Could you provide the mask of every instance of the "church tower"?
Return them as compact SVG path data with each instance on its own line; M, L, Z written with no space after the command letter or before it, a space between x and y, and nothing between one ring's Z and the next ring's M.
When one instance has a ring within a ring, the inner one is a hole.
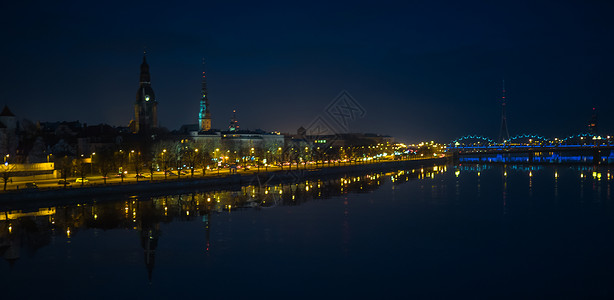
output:
M211 130L211 118L209 106L209 101L207 95L207 86L206 77L204 69L204 58L203 60L203 70L202 74L201 93L200 105L199 118L199 129L202 131L207 131Z
M136 95L134 123L134 133L145 132L158 127L157 110L157 102L151 84L149 69L149 66L146 61L146 54L144 51L143 61L141 65L140 80L140 84Z

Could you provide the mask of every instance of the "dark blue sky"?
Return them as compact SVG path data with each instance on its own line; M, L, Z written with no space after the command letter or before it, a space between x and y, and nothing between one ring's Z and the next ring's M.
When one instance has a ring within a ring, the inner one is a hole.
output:
M132 117L143 47L147 47L153 87L159 102L160 125L173 129L187 123L196 123L199 102L201 59L205 56L214 128L225 128L235 107L242 128L295 132L300 125L306 126L317 117L341 90L346 90L366 109L366 116L350 123L350 131L363 131L394 135L405 141L436 140L447 141L465 134L477 133L496 138L499 134L501 79L505 77L508 94L508 123L510 134L536 133L550 137L562 137L585 130L593 106L597 107L600 117L600 133L614 134L612 85L614 81L613 6L606 1L483 1L339 2L296 2L266 3L234 1L179 3L164 1L82 1L59 5L52 2L25 1L4 4L0 16L2 29L0 102L7 103L16 115L36 121L80 120L89 124L105 123L126 126Z

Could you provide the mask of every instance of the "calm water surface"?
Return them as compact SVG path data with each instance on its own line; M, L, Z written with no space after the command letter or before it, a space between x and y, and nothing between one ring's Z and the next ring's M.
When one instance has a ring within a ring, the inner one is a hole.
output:
M196 297L217 299L276 298L339 298L346 299L369 298L614 298L614 208L610 189L614 176L607 168L577 167L532 167L477 165L448 166L374 173L272 186L251 186L231 191L204 192L152 197L121 197L65 206L0 208L0 290L3 296L11 296L93 299L118 298L124 299Z

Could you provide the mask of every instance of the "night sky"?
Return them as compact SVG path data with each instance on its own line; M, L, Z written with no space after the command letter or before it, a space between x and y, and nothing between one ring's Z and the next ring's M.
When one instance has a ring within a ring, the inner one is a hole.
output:
M103 123L126 127L132 118L143 48L147 49L153 88L159 102L159 124L173 130L184 124L196 123L200 96L201 60L205 57L214 129L227 127L233 108L237 108L240 128L272 130L295 133L298 127L313 122L342 90L347 90L366 111L365 116L350 123L349 131L388 134L408 142L427 140L448 141L466 134L481 134L497 139L500 125L501 80L505 78L508 98L508 125L510 134L535 133L550 137L563 137L584 131L593 106L599 111L599 134L614 134L612 85L614 81L614 6L607 1L479 1L412 1L408 3L383 2L357 3L298 2L262 3L258 1L180 2L158 1L78 1L58 5L51 1L23 1L3 2L0 17L2 39L0 104L7 104L17 116L36 121L78 120L91 125Z

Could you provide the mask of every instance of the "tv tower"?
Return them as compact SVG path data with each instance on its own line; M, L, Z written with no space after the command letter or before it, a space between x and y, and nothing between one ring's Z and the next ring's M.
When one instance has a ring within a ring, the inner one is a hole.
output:
M594 106L592 109L592 115L589 121L588 127L589 131L589 133L593 135L597 135L598 122L598 118L596 109Z
M233 115L229 125L229 131L238 131L239 129L238 121L236 115L236 110L233 109Z
M506 97L505 82L506 81L502 80L502 92L501 105L502 109L501 116L501 125L499 137L499 142L502 143L510 139L509 132L507 127L506 112Z

